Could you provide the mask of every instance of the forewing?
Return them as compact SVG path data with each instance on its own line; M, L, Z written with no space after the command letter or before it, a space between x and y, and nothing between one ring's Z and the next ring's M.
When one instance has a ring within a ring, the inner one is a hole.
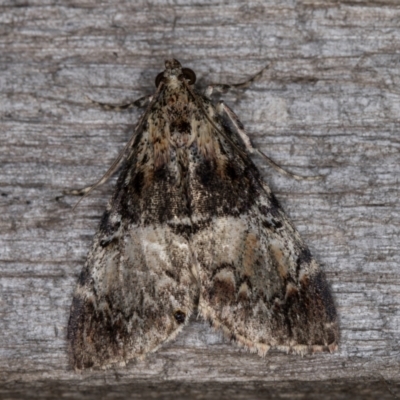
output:
M70 343L71 363L78 369L107 365L128 360L155 350L161 344L176 335L188 319L198 296L198 288L190 269L192 264L187 235L177 228L183 220L188 226L186 200L180 184L176 179L175 164L166 162L154 168L153 152L146 151L148 138L145 132L138 140L119 178L115 193L104 215L76 289L71 310L68 332Z
M336 311L330 291L323 273L285 214L267 185L263 183L255 166L245 153L240 137L225 124L221 123L219 128L224 130L222 135L214 129L209 136L213 139L214 158L200 151L191 164L192 221L197 223L198 229L191 238L190 245L194 250L200 283L199 311L204 317L210 319L214 326L221 327L227 335L249 348L264 354L271 347L303 353L308 351L335 350L338 339L338 331Z
M203 316L210 319L215 326L221 327L228 336L237 340L248 347L256 349L263 355L271 346L302 353L307 351L332 350L336 348L338 333L335 307L324 274L282 212L277 210L275 205L271 206L268 196L261 196L249 211L238 218L230 216L215 218L210 226L195 234L190 245L197 249L196 256L201 285L200 293L199 308Z

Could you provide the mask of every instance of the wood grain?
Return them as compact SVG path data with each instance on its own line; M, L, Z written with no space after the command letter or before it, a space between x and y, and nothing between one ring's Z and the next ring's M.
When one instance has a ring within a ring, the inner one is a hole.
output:
M400 151L399 120L400 106L400 7L398 1L235 1L229 2L161 1L21 1L3 0L0 6L0 374L1 393L14 399L29 394L38 398L70 395L75 387L77 397L101 395L108 388L117 397L136 389L137 399L157 393L182 399L189 392L193 398L215 394L252 398L297 394L299 398L318 398L318 392L333 398L387 398L400 397L400 279L399 268L400 216L399 197ZM126 367L76 374L68 365L66 351L66 329L73 289L114 182L99 189L72 211L76 197L55 198L65 189L86 186L101 177L128 139L141 111L105 112L87 101L86 95L98 101L118 103L152 93L156 74L162 70L165 58L174 57L196 72L201 87L210 82L238 83L269 65L262 78L246 90L230 92L223 98L241 118L255 145L286 168L301 174L325 174L323 181L300 182L275 174L262 159L254 160L326 272L334 294L340 316L341 340L338 353L302 357L272 352L262 359L235 346L195 318L178 338L144 360L131 362ZM201 389L207 381L207 392Z

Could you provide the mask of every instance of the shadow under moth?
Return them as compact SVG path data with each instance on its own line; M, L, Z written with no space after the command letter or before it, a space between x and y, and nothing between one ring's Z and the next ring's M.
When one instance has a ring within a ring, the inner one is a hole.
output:
M213 91L227 89L228 85L213 85L202 94L194 90L195 75L192 70L182 67L176 59L165 61L165 70L156 77L156 93L133 104L146 105L146 109L136 126L134 134L121 154L99 183L78 192L84 195L106 180L122 163L122 169L113 195L107 206L74 293L68 329L71 364L77 369L105 367L153 352L180 332L194 311L239 344L262 356L271 348L302 354L336 349L339 333L335 306L324 274L284 212L271 190L263 181L250 156L255 150L236 115L222 102L215 104L209 99Z

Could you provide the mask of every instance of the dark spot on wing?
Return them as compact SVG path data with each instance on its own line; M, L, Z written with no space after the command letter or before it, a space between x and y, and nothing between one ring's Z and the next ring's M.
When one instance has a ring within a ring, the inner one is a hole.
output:
M219 306L227 303L231 303L235 301L236 296L236 292L235 283L230 279L229 275L225 277L226 276L220 276L216 275L213 280L214 280L213 286L211 289L209 294L210 298L210 302L218 307Z
M176 276L170 271L166 270L165 273L168 277L175 280L176 278Z
M302 267L309 264L312 260L312 256L311 253L308 248L303 248L298 256L296 263L296 267L297 275L298 276Z
M212 177L214 172L214 168L209 160L204 160L203 162L199 164L196 170L201 182L204 186L208 186L212 181Z
M234 167L235 166L230 163L228 163L225 168L227 176L232 180L236 180L238 177L237 173Z
M176 120L171 124L170 129L171 133L172 132L176 131L180 133L186 133L190 132L191 128L191 126L189 122L188 121L179 119L180 120Z
M172 223L168 223L168 225L172 232L177 235L184 237L185 239L189 239L189 238L192 233L192 225L183 223L179 224Z
M116 236L110 236L106 238L101 240L99 243L102 248L103 246L103 248L111 244L112 243L117 243L118 241L118 237Z
M100 222L100 227L99 227L102 232L109 232L110 229L112 229L112 227L109 221L110 213L109 211L105 211L103 214L103 215Z
M203 158L196 166L192 182L192 191L193 195L192 210L205 216L225 216L230 215L236 217L250 209L253 205L260 193L260 186L251 169L240 163L237 165L232 161L225 165L223 173L219 170L217 162Z
M139 196L140 196L144 183L144 175L142 171L138 171L132 180L132 186L135 193Z
M89 270L87 266L85 266L82 270L78 279L78 284L82 286L83 286L87 283L88 283L90 279L90 275Z
M268 229L273 230L274 230L275 227L274 226L271 222L272 221L264 220L263 219L262 224L263 226Z
M332 322L336 320L337 315L332 296L328 285L324 275L322 271L318 271L316 275L310 277L310 285L315 291L319 296L322 302L321 306L326 310L328 320Z
M148 155L149 154L145 153L141 161L142 166L143 165L147 163L149 159Z
M270 230L275 231L283 227L283 225L280 221L273 218L267 218L269 219L265 219L262 221L262 225L266 228Z
M281 228L283 225L279 220L273 219L272 220L272 221L274 225L277 229Z
M109 211L105 211L100 222L99 230L106 236L112 236L119 228L121 224L120 220L119 222L112 223L110 219L111 214Z
M174 317L177 323L179 324L183 324L185 322L186 314L180 310L178 310L174 312Z
M312 261L312 256L310 251L308 248L304 248L298 257L298 262L309 263Z
M272 207L276 209L280 209L281 207L280 203L279 202L273 193L271 191L269 198L270 202Z

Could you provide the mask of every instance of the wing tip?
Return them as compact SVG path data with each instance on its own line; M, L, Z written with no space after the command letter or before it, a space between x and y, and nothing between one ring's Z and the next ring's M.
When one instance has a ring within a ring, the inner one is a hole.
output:
M165 338L156 345L150 348L145 349L128 351L124 348L120 348L118 353L112 352L114 348L106 348L101 352L96 349L91 340L84 340L83 336L83 330L78 331L71 329L68 336L69 344L69 363L73 369L77 372L85 370L106 370L115 367L125 367L129 362L134 360L139 361L145 360L147 354L155 352L163 345L176 338L176 337L188 323L193 309L186 309L186 317L184 321L176 324L175 329L168 333Z

